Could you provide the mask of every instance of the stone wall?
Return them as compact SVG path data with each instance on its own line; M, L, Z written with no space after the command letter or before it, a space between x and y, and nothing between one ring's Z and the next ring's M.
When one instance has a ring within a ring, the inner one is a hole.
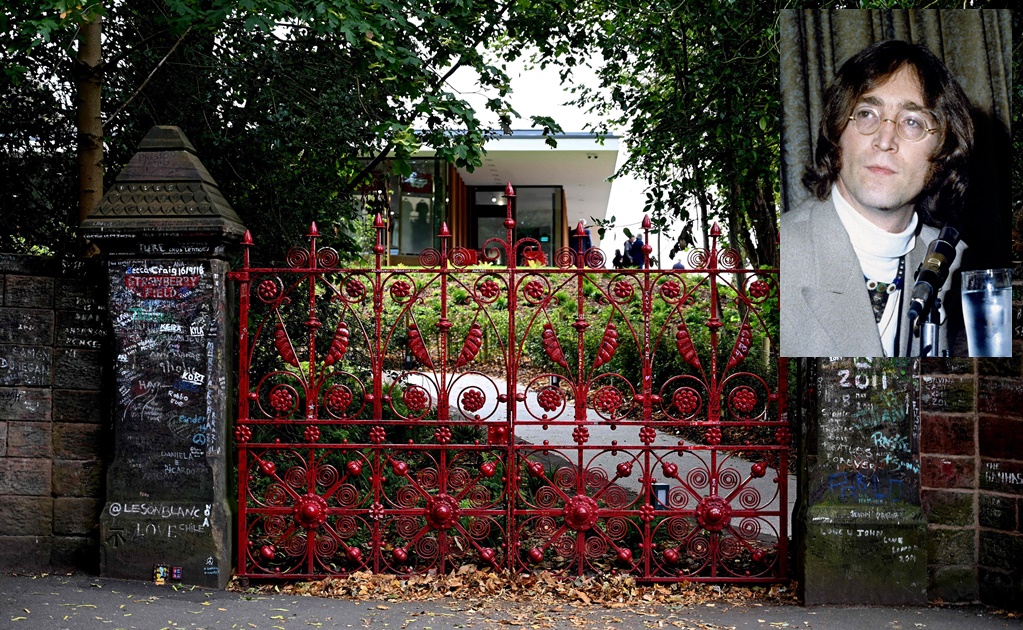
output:
M99 264L0 254L0 497L0 567L4 570L97 570L99 557L99 517L104 495L104 468L110 452L108 397L104 394L110 362L103 269Z
M928 524L929 599L949 601L982 601L996 606L1019 608L1023 586L1023 390L1020 345L1016 345L1014 359L924 361L921 379L921 501Z

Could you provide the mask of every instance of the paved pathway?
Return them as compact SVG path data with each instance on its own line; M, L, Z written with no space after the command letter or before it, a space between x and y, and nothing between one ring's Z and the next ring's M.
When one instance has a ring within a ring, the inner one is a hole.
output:
M931 607L909 608L761 606L754 602L734 604L719 600L690 604L635 604L614 608L568 602L550 603L485 601L448 598L411 602L380 600L361 601L280 595L256 595L99 578L85 575L26 577L0 576L0 628L7 630L138 630L185 629L292 630L364 628L398 630L488 629L501 627L615 629L680 628L684 630L794 629L835 630L987 630L1023 628L1022 621L979 607Z

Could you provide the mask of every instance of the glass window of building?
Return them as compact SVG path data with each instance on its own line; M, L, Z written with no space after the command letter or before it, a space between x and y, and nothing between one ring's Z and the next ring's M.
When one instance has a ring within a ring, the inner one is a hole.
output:
M513 206L516 225L515 239L531 238L550 264L553 260L553 253L561 245L562 215L562 188L557 186L516 186L516 196ZM503 194L503 188L475 187L473 196L471 245L476 249L483 248L487 238L505 239L506 235L504 224L506 213L506 200ZM498 263L504 264L503 258Z
M382 212L388 221L389 237L389 255L416 256L425 248L435 247L441 218L446 207L446 168L442 161L432 158L411 160L412 172L407 175L397 175L390 173L390 164L384 164L371 185L363 192L362 203L363 211L369 218L377 212Z
M391 237L392 254L409 255L417 255L424 249L434 246L434 238L437 232L435 207L444 199L439 196L439 180L436 160L414 160L413 171L409 176L402 179L400 186L400 200L398 214Z
M548 261L553 261L553 252L560 246L561 200L561 187L523 187L517 190L516 211L517 238L531 238L538 242L541 250L546 256Z

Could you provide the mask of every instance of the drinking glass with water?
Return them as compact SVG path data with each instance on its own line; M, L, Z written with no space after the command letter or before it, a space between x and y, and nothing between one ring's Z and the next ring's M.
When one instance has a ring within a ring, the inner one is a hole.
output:
M966 271L962 272L962 306L968 341L969 355L973 357L1010 357L1012 353L1012 270L1006 268Z

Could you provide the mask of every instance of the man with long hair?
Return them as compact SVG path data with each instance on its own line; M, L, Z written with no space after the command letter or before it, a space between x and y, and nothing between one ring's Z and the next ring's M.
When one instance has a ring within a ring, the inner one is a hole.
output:
M973 147L973 126L968 98L942 62L924 46L896 40L874 43L844 62L827 90L815 155L802 180L815 198L781 216L781 353L785 356L914 356L919 351L908 316L914 274L943 225L956 224L967 186L967 162ZM958 262L959 255L937 297L943 300ZM938 347L948 348L942 326Z

